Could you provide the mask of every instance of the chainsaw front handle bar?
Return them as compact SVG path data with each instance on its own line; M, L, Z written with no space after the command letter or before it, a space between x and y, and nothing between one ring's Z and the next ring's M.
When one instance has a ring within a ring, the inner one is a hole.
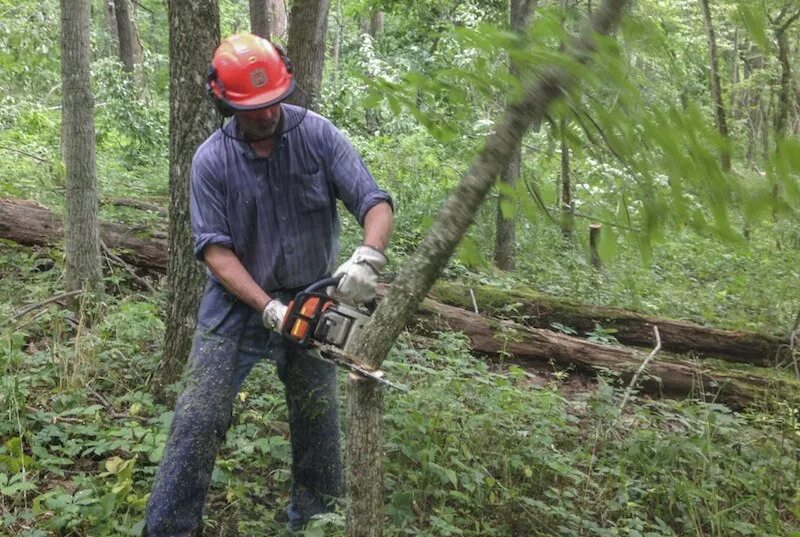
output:
M338 285L341 276L337 277L333 277L325 278L309 285L303 292L306 293L312 293L322 288Z

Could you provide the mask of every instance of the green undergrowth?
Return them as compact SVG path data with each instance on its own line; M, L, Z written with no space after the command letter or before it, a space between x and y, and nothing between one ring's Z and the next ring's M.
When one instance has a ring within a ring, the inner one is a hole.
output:
M694 535L793 535L800 530L800 427L796 408L766 399L742 414L710 402L633 399L620 416L621 387L613 377L601 378L597 389L565 395L560 386L571 374L562 370L548 382L514 365L491 365L471 355L464 336L444 332L424 345L403 335L384 366L391 378L411 388L409 392L387 391L384 412L386 535L460 536L617 535L643 536ZM141 529L144 506L163 447L172 411L152 400L147 387L161 351L163 298L134 291L120 276L108 275L108 293L91 328L53 302L21 314L22 308L56 295L61 285L61 261L55 252L38 252L4 245L0 251L0 410L0 534L31 537L53 535L100 537L137 534ZM290 453L282 388L271 364L261 363L249 377L235 405L233 425L218 460L208 500L207 523L213 535L281 535L290 482ZM313 523L306 536L344 535L342 509ZM36 272L37 262L45 253L56 259L54 269Z

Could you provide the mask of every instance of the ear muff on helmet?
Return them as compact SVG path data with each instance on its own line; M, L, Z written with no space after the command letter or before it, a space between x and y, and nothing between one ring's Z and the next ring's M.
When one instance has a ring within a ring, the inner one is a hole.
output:
M286 99L295 88L292 63L282 48L260 37L250 34L238 34L225 39L217 49L207 73L206 89L223 117L231 116L234 112L242 110L254 110L274 105Z
M219 91L224 97L224 86L221 80L218 79L216 69L212 63L208 68L207 79L205 86L207 93L214 103L218 111L222 117L229 117L233 115L234 109L227 105L225 101L217 96L217 93L214 88L214 84L219 87Z

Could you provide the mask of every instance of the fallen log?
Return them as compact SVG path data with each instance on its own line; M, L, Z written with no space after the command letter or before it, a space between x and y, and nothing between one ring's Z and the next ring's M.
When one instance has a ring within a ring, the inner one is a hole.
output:
M548 363L552 361L564 367L573 365L582 370L593 372L608 370L618 374L627 381L633 376L645 358L645 354L628 347L608 346L544 329L531 328L509 321L490 318L453 306L426 299L421 305L415 320L421 332L460 331L467 336L474 352L493 356L510 355L519 360ZM658 395L683 396L702 396L707 400L722 402L736 408L742 408L753 402L763 402L771 398L792 401L800 400L800 381L778 376L771 370L763 371L761 376L756 368L748 367L746 371L729 368L715 368L704 362L687 360L659 353L659 357L648 365L646 372L648 379L639 387L645 392Z
M24 200L0 198L0 237L25 245L53 245L63 242L63 219L47 208L33 202ZM144 232L138 232L126 225L114 223L101 223L100 230L101 239L110 248L114 249L124 261L140 268L161 273L166 272L167 250L167 241L163 238L155 238Z
M470 289L474 292L475 302L481 312L493 317L508 317L513 313L514 319L531 328L551 328L552 323L559 323L582 333L587 333L595 329L596 322L607 328L617 329L613 336L624 345L652 348L655 344L653 336L653 325L659 326L664 350L676 353L694 352L698 354L718 357L726 360L743 362L763 366L771 366L783 361L789 345L788 338L749 332L711 328L691 322L647 315L619 308L589 305L560 298L543 295L528 289L508 291L486 286L476 286L470 287L449 281L440 280L434 287L429 296L441 302L472 310L473 305ZM514 305L513 312L509 311L509 305Z
M762 334L709 328L691 322L646 315L622 309L587 305L555 297L550 297L528 290L503 291L487 286L473 286L476 303L482 312L493 317L509 316L508 306L514 304L519 322L531 328L550 328L552 323L557 322L583 333L593 330L596 322L606 327L614 327L617 331L614 335L622 344L651 348L654 344L651 326L659 326L664 350L679 353L690 352L758 365L772 365L782 348L788 347L788 339ZM60 218L44 207L29 201L14 199L0 199L0 237L27 245L59 244L63 239L63 226ZM115 250L122 259L135 266L163 274L167 265L167 244L163 235L156 238L121 224L105 223L101 225L101 237L108 247ZM472 310L469 287L452 282L439 280L429 295L438 301Z

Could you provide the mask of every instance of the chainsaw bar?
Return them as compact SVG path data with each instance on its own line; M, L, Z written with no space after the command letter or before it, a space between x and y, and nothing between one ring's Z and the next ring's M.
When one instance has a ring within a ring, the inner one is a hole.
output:
M314 343L309 349L314 357L320 360L348 370L360 376L368 378L386 386L405 392L410 392L407 387L391 382L383 377L383 372L379 370L369 370L363 365L353 356L332 345Z

